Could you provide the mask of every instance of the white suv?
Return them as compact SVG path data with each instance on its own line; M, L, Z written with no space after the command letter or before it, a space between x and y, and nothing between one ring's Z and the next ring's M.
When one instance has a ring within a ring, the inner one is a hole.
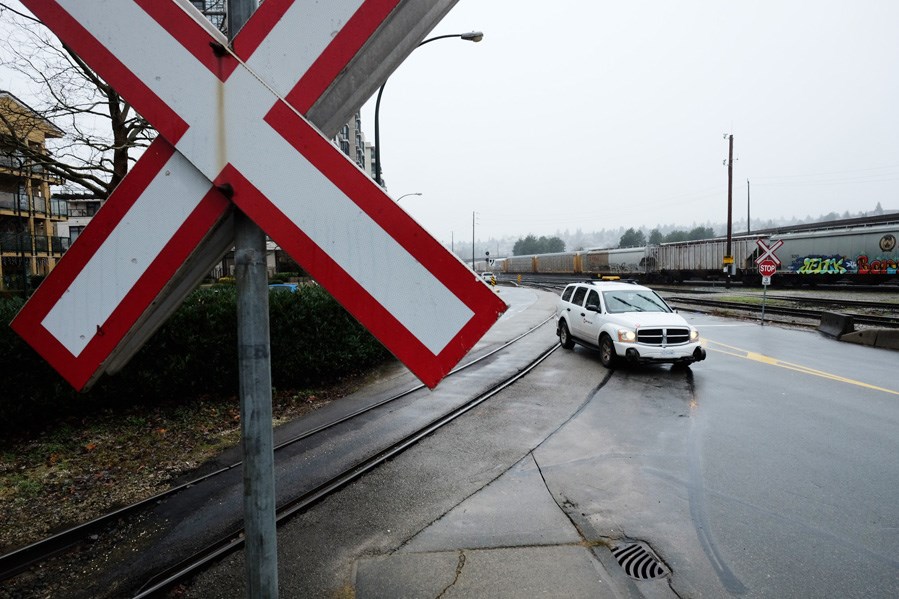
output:
M633 363L671 363L688 364L705 359L706 353L699 343L699 332L674 311L651 289L639 285L617 282L588 282L568 284L562 295L557 310L557 332L563 348L570 349L577 343L599 349L601 363L609 368L620 356Z

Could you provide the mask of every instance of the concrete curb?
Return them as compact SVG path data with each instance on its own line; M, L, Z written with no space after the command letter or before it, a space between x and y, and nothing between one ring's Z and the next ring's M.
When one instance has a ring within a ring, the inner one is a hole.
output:
M854 321L850 315L831 312L821 312L821 321L818 328L819 331L829 336L839 338L846 334L854 331Z
M850 332L839 336L840 341L882 348L899 350L899 330L887 329L870 329L866 330Z

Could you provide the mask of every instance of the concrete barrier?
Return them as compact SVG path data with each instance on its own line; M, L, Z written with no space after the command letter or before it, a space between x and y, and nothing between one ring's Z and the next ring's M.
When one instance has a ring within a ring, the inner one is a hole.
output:
M818 330L823 333L830 336L840 338L844 335L854 331L854 322L852 316L833 312L822 312L821 317L821 321L819 325Z
M889 329L866 329L868 330L856 331L847 333L840 336L838 340L847 342L882 348L889 349L899 350L899 330Z

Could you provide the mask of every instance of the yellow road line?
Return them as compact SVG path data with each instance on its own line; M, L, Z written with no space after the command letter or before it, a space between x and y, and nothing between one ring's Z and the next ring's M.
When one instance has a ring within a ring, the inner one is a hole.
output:
M797 364L786 362L779 359L710 340L705 338L707 350L783 368L806 374L882 392L899 396L899 391L884 388L872 385L859 381L843 377ZM709 347L710 343L724 349L717 347Z

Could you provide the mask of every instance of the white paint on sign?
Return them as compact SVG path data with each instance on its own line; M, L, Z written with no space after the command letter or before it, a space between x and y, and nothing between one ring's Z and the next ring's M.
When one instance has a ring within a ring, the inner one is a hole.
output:
M246 65L278 94L283 97L289 93L303 75L331 42L335 32L340 30L362 4L361 0L332 0L324 3L317 3L312 11L307 2L294 2L247 61ZM284 61L290 61L291 69L284 69Z
M230 163L359 284L435 355L440 353L475 313L392 237L262 119L279 99L245 67L239 65L224 84L134 2L114 2L102 13L78 0L64 0L60 2L106 47L188 123L189 129L174 146L212 181Z
M181 155L176 152L145 191L128 211L123 219L84 266L66 291L45 317L41 324L70 352L77 357L108 319L163 248L211 188L210 181Z

